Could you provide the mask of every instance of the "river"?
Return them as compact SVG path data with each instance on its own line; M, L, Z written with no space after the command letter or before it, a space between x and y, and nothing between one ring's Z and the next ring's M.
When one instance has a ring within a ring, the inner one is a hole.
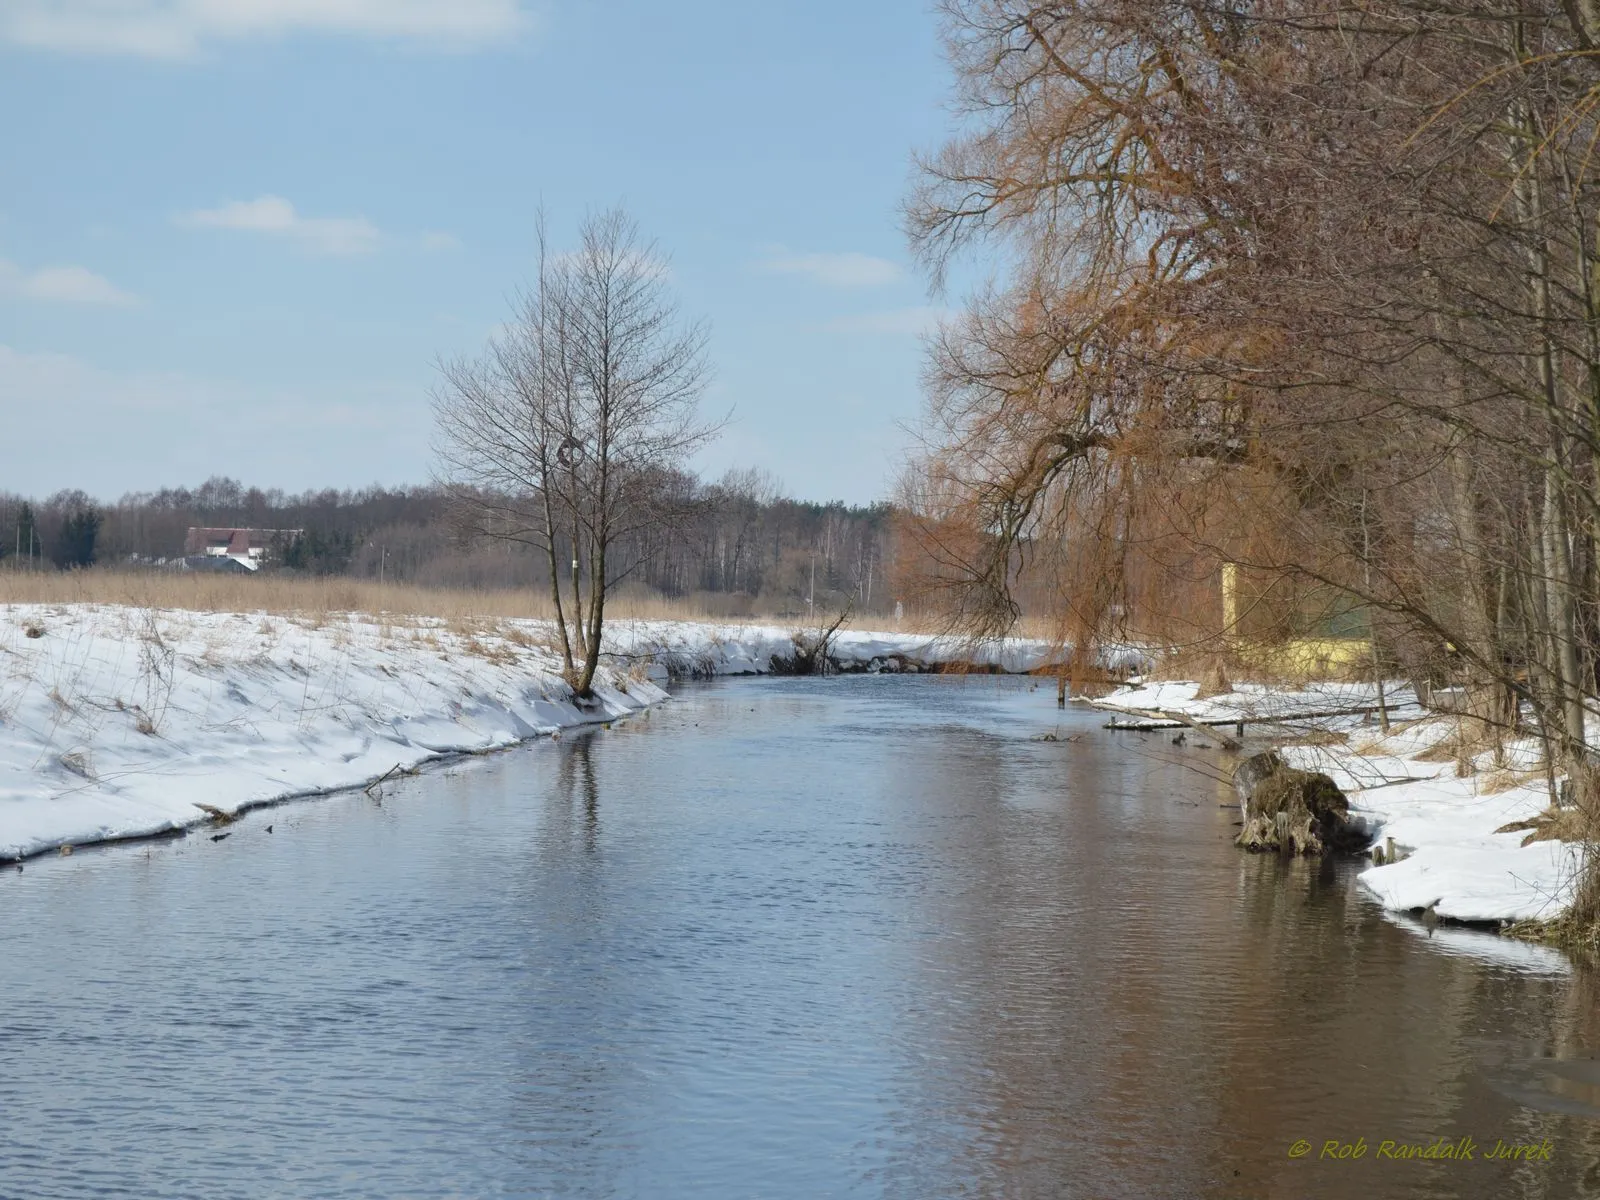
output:
M607 729L440 767L384 788L257 811L216 842L208 833L40 860L0 873L0 1197L329 1197L1567 1197L1600 1192L1600 995L1594 975L1547 951L1385 917L1355 884L1355 867L1241 855L1217 756L1163 736L1106 732L1094 712L1055 709L1052 690L996 676L741 680L691 686L650 714ZM1438 1141L1475 1150L1471 1161L1390 1157ZM1484 1160L1496 1141L1543 1146L1549 1161Z

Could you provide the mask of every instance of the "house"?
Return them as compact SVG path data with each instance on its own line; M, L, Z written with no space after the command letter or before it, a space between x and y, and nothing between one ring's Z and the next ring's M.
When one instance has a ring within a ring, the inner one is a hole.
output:
M281 548L302 534L303 530L189 527L184 550L187 565L200 569L226 569L225 562L248 571L256 571L269 560L275 547Z
M1223 562L1221 572L1223 635L1234 654L1253 667L1296 678L1324 678L1357 674L1371 669L1375 660L1368 613L1351 598L1341 595L1323 595L1305 611L1287 614L1286 628L1267 638L1250 629L1252 612L1260 605L1265 608L1270 582L1265 589L1245 587L1237 563Z

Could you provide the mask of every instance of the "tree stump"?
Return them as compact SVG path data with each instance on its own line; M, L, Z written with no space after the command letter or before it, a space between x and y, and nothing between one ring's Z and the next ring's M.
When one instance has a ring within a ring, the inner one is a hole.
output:
M1364 827L1350 822L1347 798L1328 775L1289 768L1274 751L1247 759L1235 772L1234 783L1242 801L1243 825L1236 842L1248 850L1313 855L1364 851L1370 839Z

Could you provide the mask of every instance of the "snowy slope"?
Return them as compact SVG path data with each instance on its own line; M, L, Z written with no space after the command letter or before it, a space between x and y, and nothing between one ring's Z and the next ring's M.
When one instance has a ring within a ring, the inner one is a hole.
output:
M157 833L197 823L204 803L230 812L251 804L354 786L443 753L486 750L581 723L626 716L665 696L655 684L608 667L594 708L577 706L551 652L535 642L539 630L451 631L435 623L378 624L370 618L333 617L321 624L278 617L93 606L8 606L0 610L0 858L15 858L66 844Z

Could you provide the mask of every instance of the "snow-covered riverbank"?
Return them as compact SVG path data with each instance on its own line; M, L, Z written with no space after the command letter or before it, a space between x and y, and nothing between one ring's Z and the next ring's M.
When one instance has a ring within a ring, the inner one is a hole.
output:
M1554 919L1567 907L1579 865L1579 848L1556 840L1524 844L1527 831L1495 832L1507 825L1532 820L1550 805L1549 789L1532 742L1510 742L1499 765L1487 751L1462 763L1445 747L1456 731L1452 717L1423 714L1409 688L1391 687L1386 698L1398 723L1394 732L1383 736L1372 713L1355 711L1376 705L1376 688L1369 684L1319 684L1297 691L1243 685L1236 692L1199 699L1194 683L1158 683L1120 689L1098 703L1124 713L1180 712L1195 720L1269 722L1275 714L1295 714L1292 725L1339 735L1342 742L1286 745L1281 752L1292 766L1328 773L1347 795L1353 819L1364 822L1378 842L1393 838L1401 861L1367 869L1359 881L1391 911L1430 910L1439 917L1467 921Z
M441 755L489 750L582 724L625 718L662 699L668 674L726 675L768 672L773 654L793 654L792 631L779 627L624 621L607 626L608 659L592 704L578 704L561 678L548 627L540 621L497 620L468 625L411 617L245 615L89 605L0 606L0 860L20 858L62 846L163 833L205 822L204 804L227 813L276 800L354 787ZM1018 672L1049 662L1049 646L1015 639L979 649L919 635L842 631L829 652L834 665L847 670L923 670L962 660Z
M619 621L608 624L605 645L616 663L645 662L676 675L712 676L768 673L773 657L793 655L795 628L776 625L711 624L663 621ZM908 633L840 629L829 642L828 656L833 669L847 671L930 670L957 663L1017 674L1042 669L1056 661L1057 651L1046 641L1022 638L1008 638L976 644L957 638ZM1096 665L1111 670L1135 671L1149 667L1149 652L1137 647L1112 645L1098 649Z
M1549 785L1539 766L1535 744L1510 742L1503 767L1496 768L1489 753L1473 756L1462 775L1453 754L1439 749L1454 733L1452 720L1435 716L1386 736L1354 737L1347 746L1289 746L1283 753L1292 765L1327 773L1348 795L1354 815L1365 820L1380 840L1394 839L1401 860L1363 871L1360 882L1391 911L1430 910L1441 918L1470 921L1550 920L1567 909L1581 864L1580 847L1549 839L1525 844L1527 829L1497 832L1504 827L1530 821L1550 807Z
M338 616L322 620L102 606L10 606L0 611L0 858L17 858L63 845L161 833L205 821L200 803L228 812L273 800L352 787L443 754L486 750L579 724L627 716L664 697L648 678L608 669L593 705L579 706L559 676L556 657L529 632L502 623L495 631L452 630L431 622L388 623Z

